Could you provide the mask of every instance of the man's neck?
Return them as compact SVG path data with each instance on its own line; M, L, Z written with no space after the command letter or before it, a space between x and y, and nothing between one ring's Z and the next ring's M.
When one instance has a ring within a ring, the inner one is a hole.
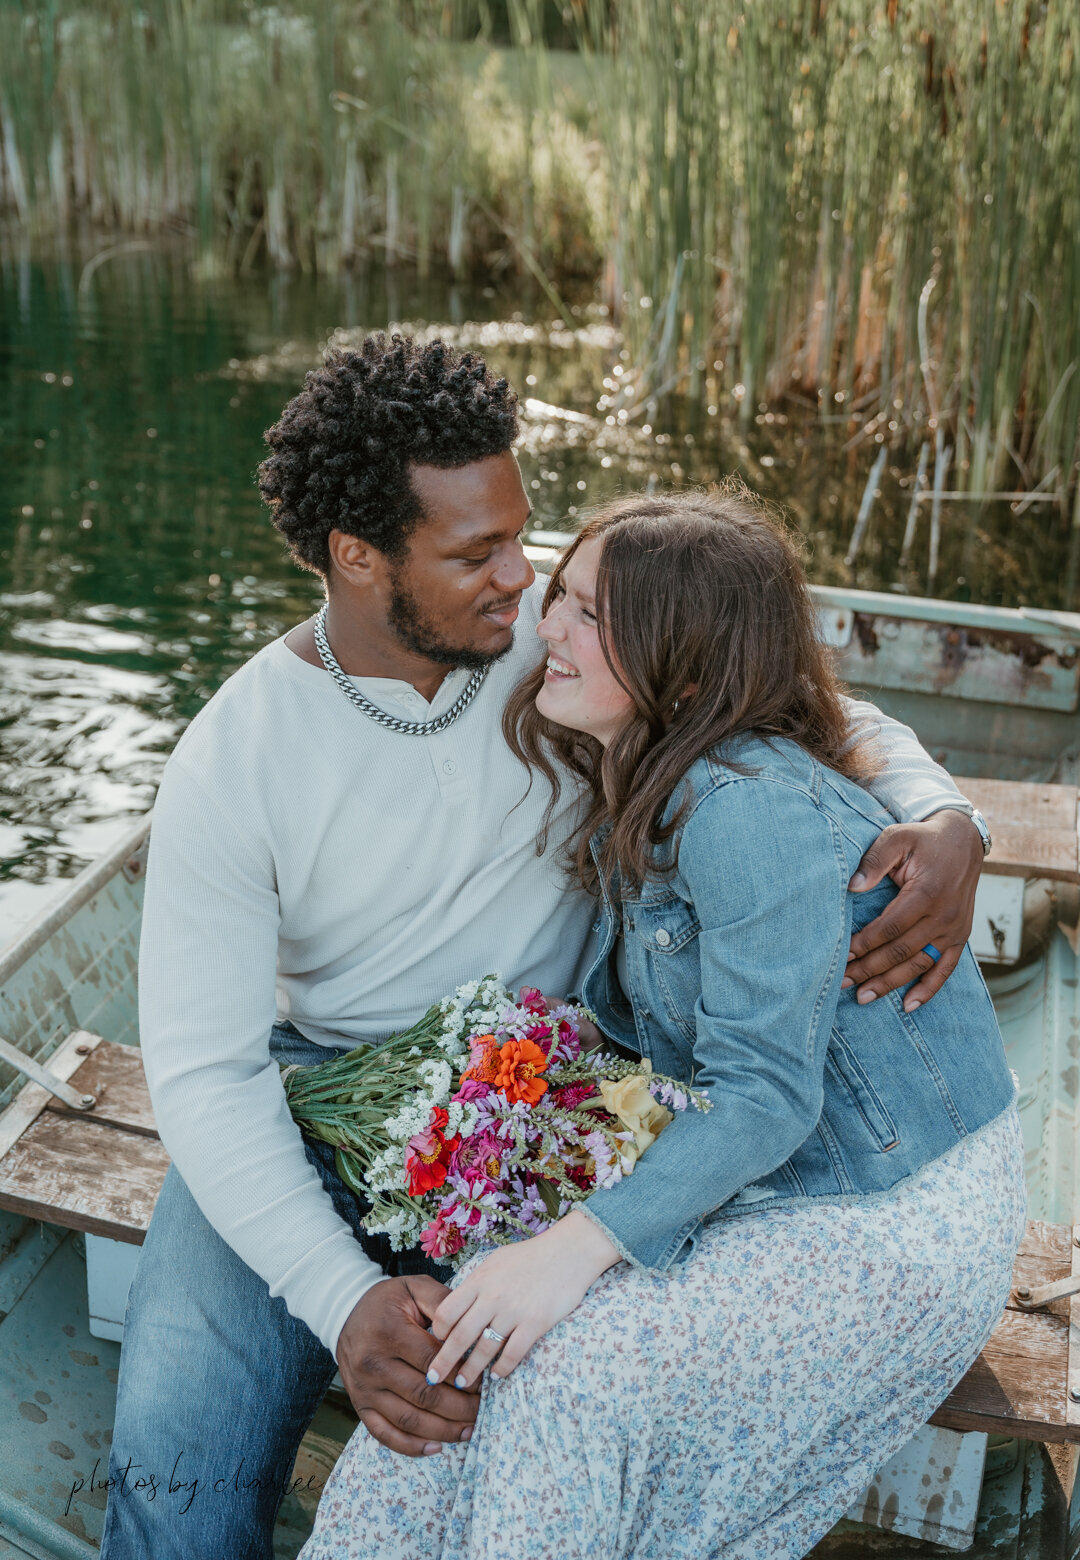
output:
M343 613L336 614L331 600L325 625L327 640L336 660L346 674L353 677L379 677L409 683L430 703L451 668L404 649L397 641L349 618ZM301 659L317 667L323 666L314 638L314 620L309 618L286 636L286 645Z

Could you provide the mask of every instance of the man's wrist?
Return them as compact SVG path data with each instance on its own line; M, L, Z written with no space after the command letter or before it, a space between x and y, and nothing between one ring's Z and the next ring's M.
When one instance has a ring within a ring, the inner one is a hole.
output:
M988 855L992 847L992 839L987 821L982 812L965 799L960 798L954 803L944 804L927 817L935 816L942 811L957 811L967 817L979 835L984 857Z

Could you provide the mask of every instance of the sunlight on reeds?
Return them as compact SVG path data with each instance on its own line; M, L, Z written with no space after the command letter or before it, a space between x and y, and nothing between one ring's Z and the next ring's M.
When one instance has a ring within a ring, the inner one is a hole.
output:
M979 493L1041 487L1080 520L1077 468L1080 419L1080 87L1080 9L978 0L708 0L575 0L560 9L536 0L300 0L286 9L224 0L147 0L138 10L109 0L29 2L0 10L0 209L8 236L56 250L81 228L103 237L178 232L192 240L200 273L246 272L259 265L329 272L371 256L497 278L504 270L533 276L555 311L570 279L596 279L630 346L630 365L601 408L621 422L650 418L660 397L675 389L748 420L781 401L851 426L851 445L918 446L946 428L951 487Z

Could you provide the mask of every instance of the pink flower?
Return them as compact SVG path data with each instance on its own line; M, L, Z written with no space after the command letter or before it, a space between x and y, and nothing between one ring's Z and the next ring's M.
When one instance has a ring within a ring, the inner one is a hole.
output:
M534 1014L542 1016L547 1014L548 1010L547 1003L539 988L523 986L519 993L519 1005Z
M442 1212L421 1232L420 1241L421 1248L428 1256L437 1259L449 1257L459 1252L464 1244L464 1237L461 1231L455 1224L448 1222Z
M546 1055L550 1053L553 1037L553 1031L551 1025L545 1021L531 1026L526 1032L525 1038L538 1045Z
M450 1164L450 1173L461 1177L476 1190L479 1182L481 1193L497 1186L502 1170L502 1157L503 1145L491 1131L479 1131L459 1143Z
M571 1083L553 1091L550 1097L552 1102L565 1109L572 1110L584 1101L596 1095L597 1091L595 1085L585 1081L576 1083Z
M491 1093L491 1086L477 1079L466 1077L455 1095L454 1099L461 1102L469 1102L484 1098Z

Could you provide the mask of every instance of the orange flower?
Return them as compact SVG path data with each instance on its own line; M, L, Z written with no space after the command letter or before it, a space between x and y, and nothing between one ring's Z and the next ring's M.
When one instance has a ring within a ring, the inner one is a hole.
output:
M546 1069L549 1057L532 1040L509 1040L499 1049L495 1086L505 1094L510 1103L523 1101L534 1106L548 1088L548 1082L537 1075Z
M482 1083L494 1085L496 1081L499 1051L493 1034L472 1036L469 1041L471 1054L469 1067L461 1074L461 1083L470 1078Z

